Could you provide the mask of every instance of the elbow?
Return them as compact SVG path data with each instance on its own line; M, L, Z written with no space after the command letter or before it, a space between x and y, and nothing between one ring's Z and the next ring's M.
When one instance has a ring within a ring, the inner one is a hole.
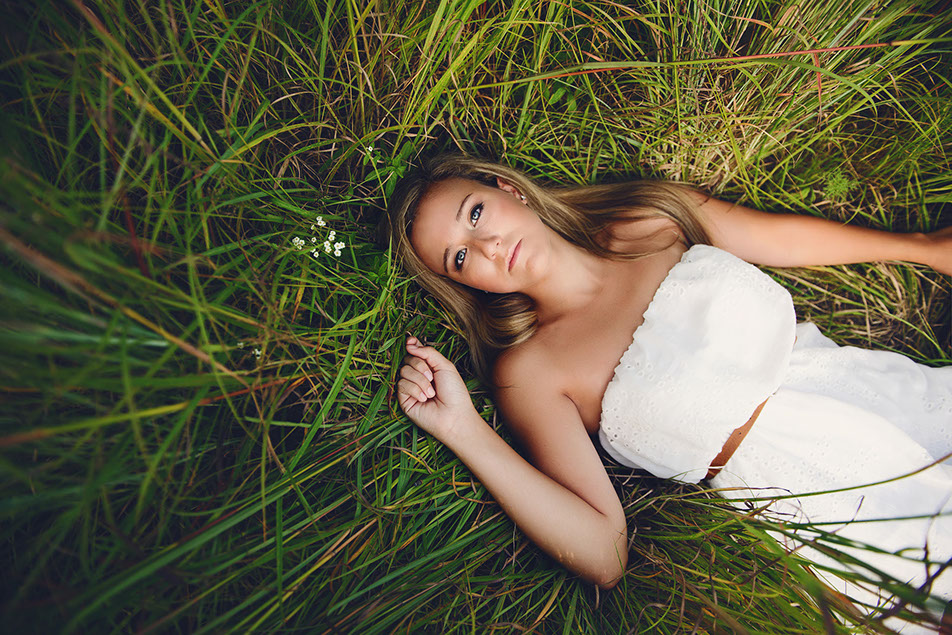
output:
M626 572L627 554L613 551L610 555L606 553L596 555L591 553L591 559L586 561L564 562L562 563L566 568L575 573L578 577L602 590L610 590L617 585Z
M615 587L624 575L626 570L628 555L627 531L622 531L613 542L610 552L606 554L602 565L597 573L591 580L600 590L609 590Z
M617 585L620 580L621 576L619 576L609 580L596 582L596 586L601 590L607 591L613 589Z
M605 569L593 578L592 581L600 590L609 590L615 587L624 575L627 557L621 561L617 561L613 566Z
M584 560L567 561L563 560L562 563L566 568L575 573L583 580L596 586L601 590L610 590L617 585L626 572L627 560L627 552L623 550L626 545L626 541L615 543L610 551L606 549L596 553L590 553L588 558Z

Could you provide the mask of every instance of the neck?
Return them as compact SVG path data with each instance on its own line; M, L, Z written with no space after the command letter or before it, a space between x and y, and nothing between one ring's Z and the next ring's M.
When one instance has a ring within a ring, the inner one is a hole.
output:
M598 257L558 236L554 236L552 247L552 262L548 274L526 293L534 302L540 325L557 320L569 313L587 306L602 290L608 266L611 261Z

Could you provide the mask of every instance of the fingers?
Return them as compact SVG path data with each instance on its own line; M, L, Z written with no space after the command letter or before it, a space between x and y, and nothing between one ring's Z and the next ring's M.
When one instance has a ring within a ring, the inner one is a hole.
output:
M398 384L398 392L422 404L437 395L434 384L434 370L431 366L430 360L440 356L433 348L422 346L418 339L412 336L407 339L406 347L408 354L405 358L399 372L401 378ZM404 403L403 398L400 403Z
M397 385L397 392L398 402L403 410L409 414L409 410L420 403L424 403L427 399L424 392L415 384L405 379L401 379Z
M401 405L405 411L421 404L436 401L438 384L441 396L440 403L444 405L453 401L454 395L466 393L465 388L454 365L433 347L424 346L417 338L410 336L406 344L407 355L399 371L400 379L397 386Z
M433 373L426 361L419 357L415 357L409 354L404 357L403 364L408 365L425 376L427 380L432 381L433 379Z
M434 371L443 370L453 367L451 362L450 362L434 348L429 346L423 346L421 342L416 338L411 336L407 339L406 348L409 354L425 361Z
M435 397L436 393L432 383L432 376L427 379L426 374L408 364L401 367L400 371L401 383L408 382L407 391L408 393L418 398L419 401L424 401L428 398Z

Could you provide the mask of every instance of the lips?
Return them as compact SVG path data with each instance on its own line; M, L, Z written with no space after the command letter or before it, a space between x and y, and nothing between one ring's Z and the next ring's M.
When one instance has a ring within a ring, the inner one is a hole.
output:
M516 244L508 258L507 267L510 272L518 256L521 246L521 240L516 243Z

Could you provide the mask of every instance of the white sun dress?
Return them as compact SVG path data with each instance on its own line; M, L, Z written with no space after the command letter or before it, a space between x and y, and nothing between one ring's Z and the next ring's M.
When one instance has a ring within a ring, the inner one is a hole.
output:
M817 523L840 538L874 546L891 554L872 554L867 550L852 551L862 560L902 582L922 585L936 568L952 556L952 367L929 368L896 353L837 346L809 323L797 324L790 294L759 269L718 248L698 244L687 251L661 284L603 396L599 439L606 452L622 464L647 470L656 476L693 484L702 480L732 431L746 423L760 403L767 401L752 428L724 468L708 483L731 500L783 496L770 504L769 513L795 528L797 523ZM877 606L883 599L820 571L829 584L858 601ZM804 533L798 542L777 536L818 564L844 568L803 544L816 535ZM939 599L952 600L952 567L932 582L931 593Z

